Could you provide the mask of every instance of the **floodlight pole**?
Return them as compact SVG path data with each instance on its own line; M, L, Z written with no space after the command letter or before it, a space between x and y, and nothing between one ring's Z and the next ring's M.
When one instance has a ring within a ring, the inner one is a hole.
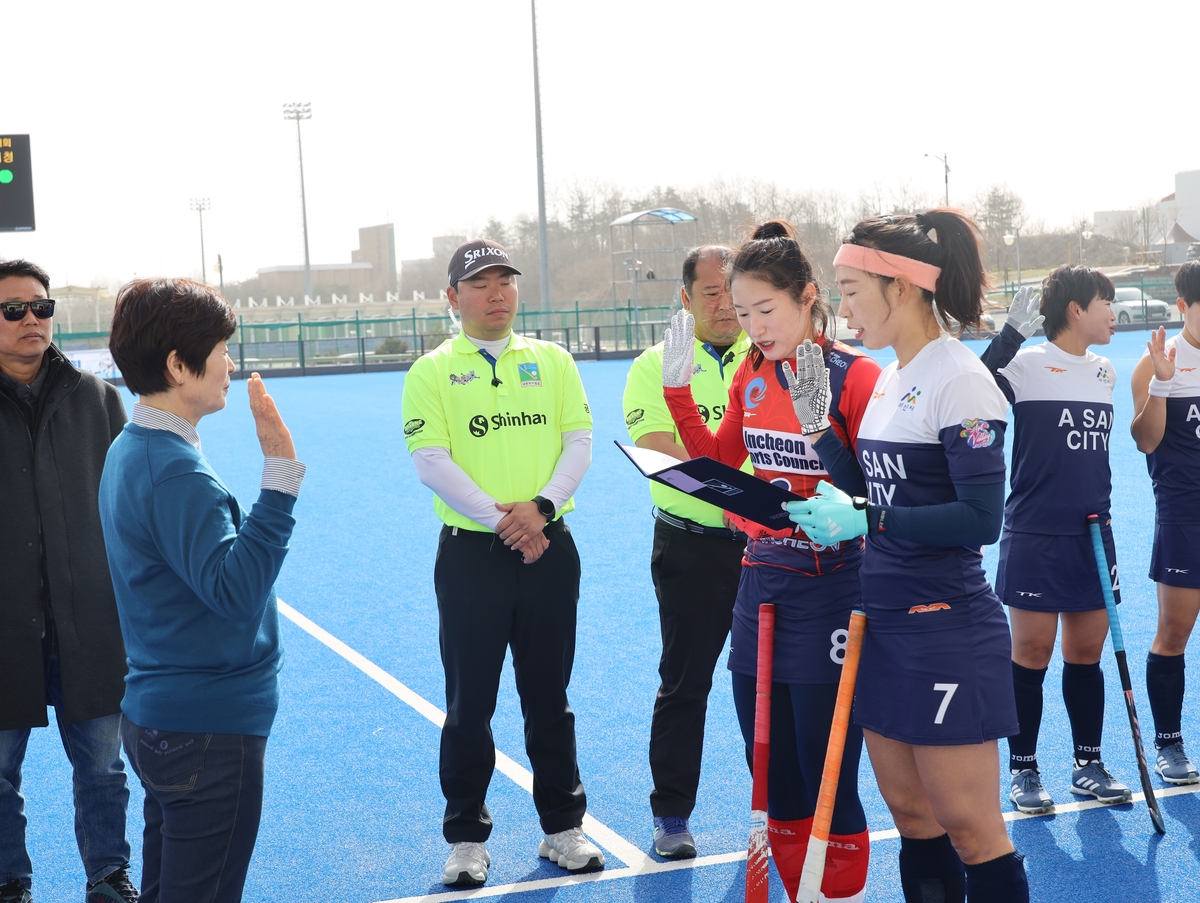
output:
M223 298L224 297L225 289L224 291L223 275L223 266L222 255L218 254L217 270L219 274L220 291Z
M211 209L209 198L192 198L190 201L190 209L199 214L200 242L202 264L201 269L201 280L207 282L206 272L203 225L203 211Z
M1020 255L1020 227L1014 227L1012 233L1005 234L1003 237L1005 244L1010 246L1016 244L1017 283L1018 291L1022 284L1021 256Z
M284 115L285 120L292 120L296 121L302 209L302 221L305 263L305 294L308 298L312 293L312 285L307 226L306 204L304 178L300 121L312 118L311 109L311 103L289 103L283 105Z
M640 312L638 294L638 280L640 276L641 261L631 258L626 258L625 264L632 282L635 325L634 340L637 348L641 348L640 331Z
M550 281L549 273L547 225L545 196L542 134L540 100L540 85L538 63L536 13L536 0L531 0L531 14L533 38L533 63L534 85L536 150L539 220L540 296L540 309L547 313L551 308Z
M941 156L934 154L925 154L924 157L932 157L942 162L944 168L945 188L945 206L949 207L949 199L948 178L950 170L948 163L948 153Z

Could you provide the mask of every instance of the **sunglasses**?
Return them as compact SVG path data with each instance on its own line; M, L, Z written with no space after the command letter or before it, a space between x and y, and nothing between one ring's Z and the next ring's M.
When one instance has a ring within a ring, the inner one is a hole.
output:
M52 298L29 302L6 302L0 303L0 311L3 315L4 321L17 322L24 319L28 310L32 310L35 317L39 319L47 319L53 316L56 302Z

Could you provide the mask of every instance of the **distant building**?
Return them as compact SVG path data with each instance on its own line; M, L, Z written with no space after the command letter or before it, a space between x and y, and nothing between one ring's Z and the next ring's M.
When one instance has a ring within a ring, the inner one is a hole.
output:
M310 266L314 296L352 295L356 301L360 294L376 296L382 302L390 292L396 294L399 281L396 269L396 259L393 224L389 224L359 228L359 248L351 253L352 262L348 264L316 264ZM302 299L304 295L305 269L303 264L262 268L257 271L263 294L270 297L278 296Z
M359 249L352 253L352 263L370 263L373 269L381 278L380 285L383 291L395 293L398 289L398 274L393 225L389 224L359 228Z
M1200 241L1200 169L1176 173L1175 178L1175 192L1163 198L1156 206L1112 211L1096 211L1093 215L1093 231L1100 235L1129 243L1131 251L1140 251L1142 247L1151 252L1147 262L1159 260L1168 265L1180 264L1185 260L1189 246Z
M1164 250L1164 261L1168 264L1182 263L1186 258L1187 249L1191 244L1200 242L1200 169L1177 173L1175 177L1175 192L1159 203L1159 217L1166 231L1166 243L1159 242L1157 246Z
M434 237L432 241L432 257L401 261L400 270L400 292L402 299L409 302L422 300L435 301L447 286L447 268L450 258L458 247L468 240L465 236L450 235Z

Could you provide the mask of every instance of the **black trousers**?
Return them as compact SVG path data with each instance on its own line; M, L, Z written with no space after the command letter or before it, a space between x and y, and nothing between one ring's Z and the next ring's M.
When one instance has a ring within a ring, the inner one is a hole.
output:
M661 682L653 712L649 755L654 787L649 798L653 815L688 817L694 807L700 774L707 703L715 667L730 630L745 540L686 532L656 520L650 570L659 604L662 650L659 668Z
M491 726L506 649L511 648L517 689L524 719L526 750L533 773L533 798L544 831L549 834L581 826L587 802L577 766L574 717L566 695L573 664L580 576L579 556L568 527L561 520L545 527L550 546L539 560L529 566L495 534L442 528L433 578L439 609L441 655L445 672L447 713L441 737L440 776L446 806L442 831L447 842L485 842L493 824L484 800L495 765L495 750Z

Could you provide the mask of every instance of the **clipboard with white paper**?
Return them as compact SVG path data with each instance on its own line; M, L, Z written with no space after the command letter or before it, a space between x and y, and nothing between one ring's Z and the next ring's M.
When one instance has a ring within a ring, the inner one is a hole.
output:
M613 441L647 479L667 485L700 500L774 530L783 529L791 525L783 504L804 498L783 488L708 457L699 457L683 461L655 450L626 445Z

